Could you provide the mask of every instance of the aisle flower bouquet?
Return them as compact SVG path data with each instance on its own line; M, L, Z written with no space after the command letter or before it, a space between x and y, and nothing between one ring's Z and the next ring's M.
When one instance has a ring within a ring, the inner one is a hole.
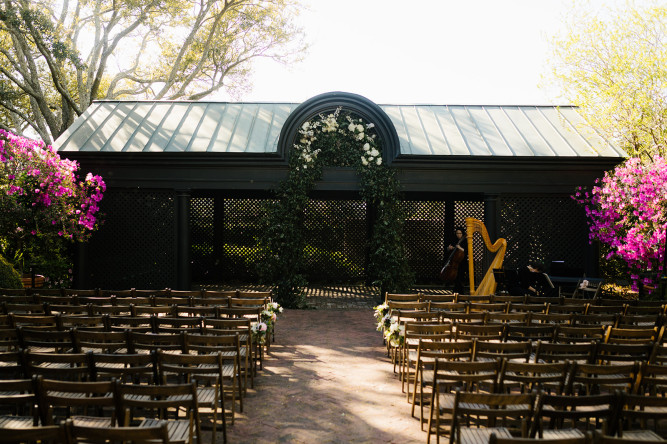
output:
M393 347L398 347L402 346L405 340L405 327L397 322L396 321L392 321L389 327L385 330L384 335L385 340Z
M374 315L377 321L380 322L389 312L389 307L387 303L386 302L382 304L375 307L374 308Z
M259 345L265 344L268 330L268 325L263 322L255 322L251 324L250 330L251 334L252 342L256 344L261 344Z
M386 332L390 326L392 322L392 318L390 313L387 313L385 316L378 321L376 329L384 334L385 330Z

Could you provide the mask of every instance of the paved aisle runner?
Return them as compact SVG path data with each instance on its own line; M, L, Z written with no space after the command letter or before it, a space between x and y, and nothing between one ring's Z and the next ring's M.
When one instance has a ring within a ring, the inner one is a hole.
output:
M264 369L255 380L255 389L250 391L245 401L244 412L229 429L228 438L230 443L422 443L426 441L426 433L420 430L418 419L411 418L409 405L387 357L379 332L375 331L372 309L360 310L286 310L279 319L277 326L276 343L271 346L271 355L265 360Z

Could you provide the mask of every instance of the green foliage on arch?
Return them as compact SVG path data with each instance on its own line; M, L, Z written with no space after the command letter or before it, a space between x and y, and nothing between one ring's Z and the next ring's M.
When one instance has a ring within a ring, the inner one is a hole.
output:
M340 109L326 116L320 115L303 124L299 131L299 140L290 148L288 177L280 184L276 192L276 200L267 209L263 225L263 235L260 241L262 257L259 263L259 273L263 282L274 286L274 297L285 307L296 308L304 306L304 287L308 284L304 275L304 244L303 216L309 199L309 194L317 181L321 179L323 166L354 167L360 176L361 196L376 212L369 245L369 264L366 272L374 284L386 291L406 291L413 282L413 276L408 266L402 238L403 216L400 205L400 189L395 173L383 160L381 147L372 123L368 123Z

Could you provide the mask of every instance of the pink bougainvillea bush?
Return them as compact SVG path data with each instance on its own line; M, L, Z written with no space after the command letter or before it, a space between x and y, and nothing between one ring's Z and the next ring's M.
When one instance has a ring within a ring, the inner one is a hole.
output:
M667 224L667 158L657 157L651 161L642 163L639 158L630 158L599 180L590 192L580 188L572 198L584 205L590 229L589 237L591 241L596 239L610 247L610 251L607 257L617 256L626 262L632 271L631 277L635 291L640 278L645 285L653 285L663 272L663 263L665 251L665 235Z
M35 254L49 256L45 248L57 249L67 241L85 241L98 226L98 204L101 200L106 187L102 177L88 173L83 181L77 177L78 163L61 157L53 147L45 146L43 142L21 137L0 129L0 244L3 254L20 268L29 261L35 261ZM53 251L55 256L63 252Z

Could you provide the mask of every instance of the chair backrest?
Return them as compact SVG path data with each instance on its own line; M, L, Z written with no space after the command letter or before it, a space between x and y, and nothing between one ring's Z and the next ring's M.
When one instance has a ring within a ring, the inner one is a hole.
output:
M387 303L391 311L398 310L416 310L429 311L430 302L426 301L393 301L389 300Z
M41 420L43 424L51 425L56 424L69 417L81 414L88 416L97 416L103 418L108 418L108 426L116 426L115 401L113 397L115 382L111 381L91 382L76 382L47 379L37 376L36 385Z
M576 362L591 363L594 358L596 346L595 342L568 344L570 343L555 343L544 341L538 341L535 347L535 362L560 362L569 361Z
M599 343L596 346L594 362L600 364L610 364L634 362L636 361L645 362L649 360L655 345L651 342L642 344L638 343L634 344Z
M160 421L154 425L143 425L140 427L112 427L114 428L85 425L78 425L71 420L67 420L64 426L67 439L70 444L83 443L123 443L130 442L134 444L153 444L159 442L165 444L169 443L168 421Z
M664 443L664 439L652 439L642 438L640 442L635 438L627 438L607 435L603 431L597 430L594 431L593 444L625 444L639 442L643 444L655 444Z
M496 312L488 312L485 321L488 324L501 324L506 323L509 325L517 325L521 324L526 325L529 323L531 314L527 312L514 312L510 313Z
M35 385L33 379L0 379L0 414L5 415L9 413L21 412L25 415L29 415L33 416L33 424L38 425L38 412L35 408L37 405L37 397L35 393Z
M421 293L408 293L402 294L385 292L385 303L394 302L419 302L421 297Z
M91 372L91 379L95 381L108 381L117 380L122 383L145 384L154 384L159 381L158 372L157 357L156 353L139 353L135 354L119 353L93 353L92 358L93 364Z
M548 307L547 303L517 303L514 302L510 303L509 312L529 312L532 314L541 313L545 313Z
M168 350L174 352L185 352L184 333L177 334L173 333L149 333L130 331L129 336L129 351L132 353L147 353L155 350Z
M592 420L593 424L603 423L606 429L608 422L613 421L614 410L618 397L614 394L582 395L578 396L560 395L549 394L541 391L538 396L537 405L531 427L530 436L537 436L542 437L544 428L555 429L567 429L572 428L587 429Z
M430 301L432 304L437 302L439 303L454 302L456 298L454 294L431 294L427 293L420 295L420 300L425 301Z
M74 381L76 382L88 380L90 374L92 358L92 353L35 353L23 350L23 355L24 371L26 376L41 375L45 378L66 381Z
M505 340L509 342L519 341L517 342L526 341L538 342L538 340L547 341L551 341L553 338L555 330L555 326L551 324L527 325L520 325L509 323L506 328Z
M517 362L504 359L501 368L499 379L499 390L502 392L512 392L517 388L522 393L526 393L542 389L549 390L550 393L557 394L563 394L571 362L544 363L531 363Z
M476 339L492 341L494 340L501 341L504 339L505 331L505 324L478 325L462 323L456 323L454 328L456 333L456 340L467 340Z
M127 413L122 425L127 426L133 422L133 415L150 412L162 412L164 418L168 418L170 410L177 417L180 410L184 409L188 414L189 420L189 435L191 440L196 436L201 442L201 425L197 397L197 390L195 382L187 384L148 385L140 384L126 384L116 383L116 389L117 411Z
M433 379L436 389L440 393L447 393L452 392L455 388L460 388L467 391L476 392L482 389L488 391L495 392L497 387L497 381L500 368L500 361L454 361L440 359L436 359L434 367Z
M532 350L532 345L530 341L518 342L500 342L481 340L477 340L475 343L475 347L473 359L477 361L499 359L505 358L525 362L529 362Z
M531 392L521 394L473 393L457 390L454 399L454 406L452 416L452 423L450 443L459 442L461 434L461 425L474 421L476 426L484 425L489 428L501 423L511 430L514 436L527 437L535 405L535 394ZM481 418L487 418L485 422Z
M567 313L532 313L531 318L531 323L536 324L543 324L566 325L571 325L572 321L574 315Z
M630 392L634 387L638 373L639 367L638 363L610 365L597 364L574 363L572 372L569 383L568 393L573 394L584 394L588 395L597 394L612 393L618 390Z
M419 339L417 350L417 361L424 360L432 361L436 359L440 359L453 361L456 360L471 361L474 348L474 341L435 341Z
M664 393L665 389L667 386L667 366L660 364L655 364L643 362L640 369L640 373L633 392L640 395L646 395L655 396Z
M634 328L630 329L626 328L618 328L612 327L607 329L604 341L608 343L646 343L650 341L657 343L660 343L662 339L664 327L656 328L658 327Z
M171 333L173 334L181 332L202 333L203 330L202 317L187 317L159 316L154 319L154 325L157 333Z
M430 300L430 311L442 312L447 314L456 312L457 313L467 313L468 304L464 302L442 301L434 301Z
M40 352L44 353L48 352L57 353L68 353L74 351L75 348L73 340L73 335L71 329L65 330L32 329L27 327L17 327L20 347L25 350Z
M591 327L580 327L564 325L558 325L555 331L554 342L565 343L581 343L585 342L588 343L592 341L599 341L604 339L605 329L603 326Z
M19 428L15 427L0 427L0 443L10 443L14 444L31 442L52 443L69 443L64 426L54 425L49 426L43 426L23 427Z
M627 425L632 428L632 424L639 423L642 429L646 429L649 421L653 421L655 431L660 429L659 421L666 419L665 411L667 411L667 397L661 396L647 396L643 394L639 395L626 393L619 393L620 398L617 419L614 429L619 437L622 437L624 427Z
M81 330L76 328L72 331L75 348L80 352L86 352L90 351L98 353L127 353L129 345L129 331L124 331L120 330L114 331Z
M61 315L61 324L63 329L75 328L80 331L82 330L103 331L107 331L111 329L108 322L108 315L97 315L93 316L83 315Z

